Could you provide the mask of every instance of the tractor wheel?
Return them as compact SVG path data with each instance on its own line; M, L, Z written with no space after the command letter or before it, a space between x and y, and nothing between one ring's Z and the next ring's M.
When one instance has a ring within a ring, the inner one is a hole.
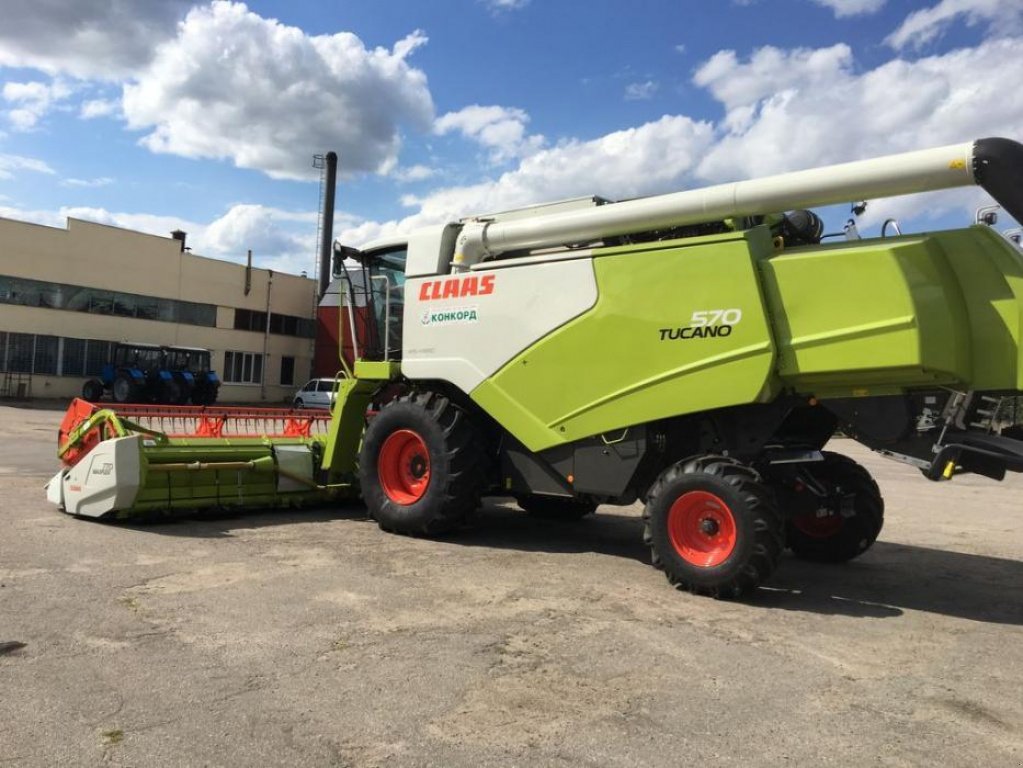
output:
M665 572L669 581L678 588L719 598L734 598L753 590L775 570L783 550L783 525L772 493L755 470L730 458L719 456L700 456L680 462L663 471L649 491L644 512L644 542L651 546L653 564Z
M598 504L587 501L572 498L538 495L516 497L517 505L531 516L537 518L559 520L578 520L595 512Z
M129 403L138 401L140 397L140 389L127 374L120 374L115 379L112 387L113 397L117 403Z
M89 379L84 384L82 390L82 398L89 402L97 402L102 399L104 392L104 387L102 382L97 379Z
M479 506L481 493L486 482L485 455L477 430L466 413L443 396L433 393L415 393L389 402L368 424L360 455L360 474L362 494L370 514L383 530L408 535L433 535L448 531L462 524Z
M179 404L182 399L182 387L178 381L171 379L162 383L159 390L159 398L158 402L162 404Z
M875 541L883 526L884 504L879 488L866 469L854 461L840 454L824 452L824 463L811 466L810 470L814 477L828 491L825 498L814 496L808 489L794 494L796 506L789 516L787 527L787 545L798 558L823 562L846 562L865 552Z

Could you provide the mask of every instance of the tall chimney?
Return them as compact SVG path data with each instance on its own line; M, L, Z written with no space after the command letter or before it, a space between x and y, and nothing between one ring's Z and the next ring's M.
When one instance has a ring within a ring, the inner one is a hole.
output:
M319 258L319 295L322 299L329 286L332 275L333 226L335 203L335 193L338 157L335 152L331 151L325 155L325 186L323 198L322 221L322 227Z

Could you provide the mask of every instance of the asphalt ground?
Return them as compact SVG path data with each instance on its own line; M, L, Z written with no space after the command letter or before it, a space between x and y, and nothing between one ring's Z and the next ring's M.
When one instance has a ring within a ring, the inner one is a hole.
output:
M641 539L640 507L606 509L579 523L537 522L509 503L489 503L474 528L437 542L382 533L359 506L180 520L157 525L118 525L71 519L47 504L41 486L55 469L57 409L0 408L0 765L251 766L827 766L1018 766L1023 764L1023 481L1014 477L1002 484L968 476L937 485L846 440L832 446L869 466L887 497L887 522L879 543L854 563L830 568L786 558L771 581L745 602L721 602L677 592L651 566Z

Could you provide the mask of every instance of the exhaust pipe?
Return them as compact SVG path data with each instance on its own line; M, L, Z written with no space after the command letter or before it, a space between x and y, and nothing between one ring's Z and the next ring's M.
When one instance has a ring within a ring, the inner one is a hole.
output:
M333 227L335 204L336 178L337 173L338 157L335 152L331 151L325 155L325 185L321 215L321 237L319 247L319 299L323 298L330 284L332 275Z

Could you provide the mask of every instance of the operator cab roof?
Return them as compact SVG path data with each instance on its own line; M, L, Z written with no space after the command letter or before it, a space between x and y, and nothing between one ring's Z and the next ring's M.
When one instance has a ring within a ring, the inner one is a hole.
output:
M407 246L409 239L408 234L380 238L370 241L357 248L357 250L363 253L380 250L388 250L397 248ZM339 241L335 241L336 245L344 245Z

